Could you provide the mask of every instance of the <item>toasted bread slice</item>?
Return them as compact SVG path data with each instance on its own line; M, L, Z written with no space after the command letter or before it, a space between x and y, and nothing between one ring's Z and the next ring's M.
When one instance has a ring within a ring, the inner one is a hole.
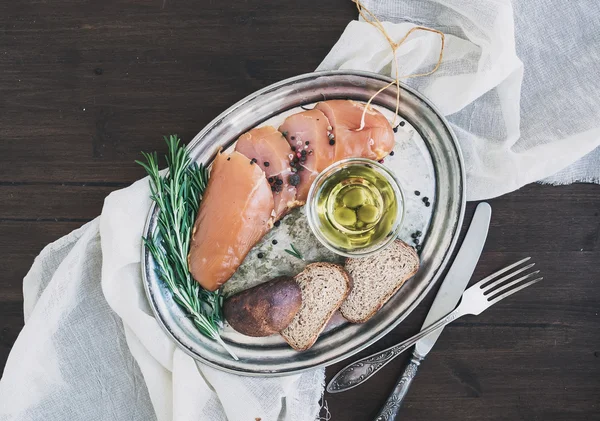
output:
M365 258L348 258L344 267L352 279L353 283L352 291L342 305L340 309L344 318L353 323L363 323L370 319L396 292L404 283L416 273L419 267L419 258L414 248L399 240L397 240L381 252Z
M296 350L301 351L308 349L313 345L331 317L340 306L351 290L351 281L345 270L339 265L328 263L313 263L306 266L305 270L294 278L301 288L302 296L302 306L292 321L281 333L282 337Z

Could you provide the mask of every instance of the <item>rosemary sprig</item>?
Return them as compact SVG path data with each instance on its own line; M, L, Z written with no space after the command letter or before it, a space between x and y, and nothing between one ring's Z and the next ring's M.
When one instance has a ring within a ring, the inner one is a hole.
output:
M304 259L301 253L297 250L293 244L290 244L290 246L292 250L286 249L284 249L284 251L293 256L301 260L305 260Z
M168 146L167 163L170 171L162 177L159 172L157 154L142 153L146 162L137 161L149 174L151 196L159 211L156 232L150 233L143 241L157 263L157 273L171 291L173 299L184 309L198 330L204 335L216 341L225 348L234 359L238 359L231 349L224 343L219 334L223 324L222 304L223 300L220 291L212 292L205 290L192 277L189 271L187 260L190 244L191 233L200 202L208 181L208 170L204 165L193 162L189 154L176 135L172 135L165 139Z

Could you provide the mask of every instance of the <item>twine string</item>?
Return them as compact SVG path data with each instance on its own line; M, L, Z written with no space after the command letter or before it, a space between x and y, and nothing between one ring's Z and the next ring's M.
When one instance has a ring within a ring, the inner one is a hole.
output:
M396 85L396 104L394 118L391 125L394 126L398 115L400 100L400 79L406 79L431 75L439 69L442 61L445 44L445 36L443 32L435 29L419 26L411 28L398 42L395 42L385 29L381 21L358 0L351 0L356 4L359 14L363 19L366 22L378 29L388 42L392 50L395 70L395 79L373 94L368 101L364 109L362 114L360 127L356 131L364 130L365 124L365 119L366 113L375 97L385 90L393 85ZM397 50L407 39L412 33L420 30L435 33L440 35L441 41L440 51L437 63L432 70L424 73L404 75L400 76L397 58Z

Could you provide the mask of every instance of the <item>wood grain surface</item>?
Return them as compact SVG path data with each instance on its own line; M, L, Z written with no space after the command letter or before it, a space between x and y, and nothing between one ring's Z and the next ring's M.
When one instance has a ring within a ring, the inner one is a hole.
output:
M186 142L220 112L252 92L277 81L315 69L357 13L351 1L283 0L277 1L151 0L123 1L22 0L0 2L0 224L0 363L1 368L23 324L22 280L40 249L100 214L105 195L143 176L143 170L133 163L141 150L165 152L162 135L178 132ZM467 317L448 327L421 368L401 412L402 419L435 421L500 420L600 420L600 185L577 185L558 187L533 185L491 201L493 212L490 234L473 280L528 254L545 274L545 281L515 296L477 317ZM383 403L404 366L400 358L366 384L343 394L324 396L335 421L371 420ZM404 323L362 355L384 348L418 331L433 297L428 297ZM328 379L347 362L327 369ZM469 204L466 221L470 220L475 204Z

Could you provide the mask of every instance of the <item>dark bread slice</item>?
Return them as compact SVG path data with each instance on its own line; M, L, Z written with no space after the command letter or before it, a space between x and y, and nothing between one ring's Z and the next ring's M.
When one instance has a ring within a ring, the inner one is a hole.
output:
M268 336L280 332L291 322L301 307L302 301L301 289L297 282L291 277L281 276L232 296L225 301L223 308L225 317L233 329L245 335L256 337Z
M328 263L311 263L303 271L294 278L302 290L302 306L290 324L281 333L282 337L296 350L301 351L308 349L313 345L331 317L340 306L351 290L351 281L345 270L339 265Z
M353 280L353 287L351 292L340 308L341 313L346 320L355 323L363 323L370 319L398 290L402 285L419 270L419 257L415 250L409 245L397 239L396 241L379 253L363 258L350 258L346 260L345 268Z

